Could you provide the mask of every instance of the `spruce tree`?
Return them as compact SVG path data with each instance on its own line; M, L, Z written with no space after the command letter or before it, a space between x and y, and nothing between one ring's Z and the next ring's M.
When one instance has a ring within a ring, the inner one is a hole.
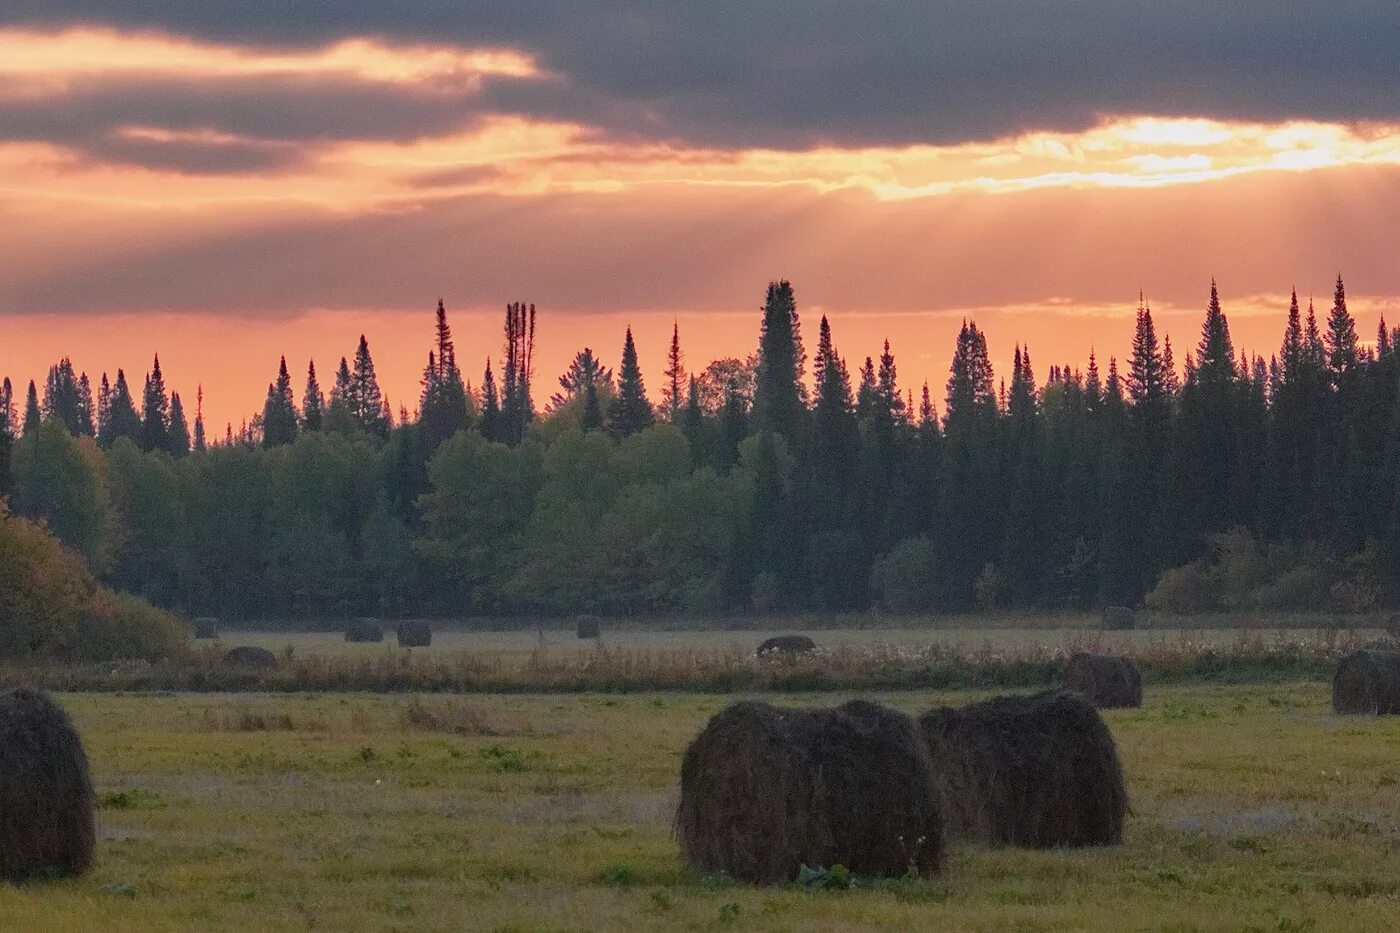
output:
M167 438L168 442L167 451L172 457L179 459L189 455L191 443L189 426L180 396L178 392L172 392L170 404L170 427Z
M629 325L626 332L619 373L618 394L609 407L608 420L610 430L616 437L627 437L652 425L654 418L653 410L646 397L644 385L632 332Z
M469 425L469 412L465 383L455 359L455 348L442 299L437 305L435 330L436 344L435 351L430 351L423 378L420 402L420 421L425 455L429 456L438 449L441 443Z
M513 446L522 441L527 426L535 415L531 389L533 376L536 312L535 305L517 302L507 305L505 321L505 357L500 400L500 425L497 432L503 441Z
M355 355L346 400L350 414L359 429L371 435L387 437L390 419L386 415L383 398L366 338L361 334Z
M140 438L139 445L145 451L164 450L168 448L169 414L169 401L157 354L154 359L152 371L147 375L143 397Z
M111 435L111 425L110 427L112 389L105 371L101 378L96 409L96 436L100 444L106 445Z
M27 390L22 435L27 438L33 436L38 430L42 422L42 418L36 386L33 380L30 380Z
M590 347L586 346L576 354L567 370L559 376L558 381L561 391L551 395L547 408L552 413L583 393L588 385L611 389L614 373L597 359Z
M583 391L584 397L584 404L580 421L580 427L584 432L601 429L603 425L603 419L598 396L596 383L590 381L585 384Z
M1329 315L1325 344L1327 352L1327 365L1334 382L1338 382L1355 369L1358 363L1358 340L1354 320L1347 308L1344 285L1340 272L1335 285L1333 306Z
M78 383L78 434L94 438L96 434L96 418L95 405L90 383L87 375L85 372L80 375Z
M753 407L753 427L756 432L771 431L781 435L791 442L800 437L805 416L799 379L800 331L793 287L787 280L769 284L763 312Z
M667 357L667 367L664 373L666 383L662 393L662 409L666 414L667 420L674 424L679 422L681 411L685 403L684 394L686 390L688 379L684 366L684 357L679 341L678 322L673 322L673 334Z
M9 496L13 485L12 471L13 449L13 434L15 414L13 404L13 388L9 378L5 377L0 384L0 497Z
M482 388L482 405L480 431L487 441L504 442L501 420L502 415L496 381L489 357L485 365Z
M193 436L193 450L198 453L204 453L207 448L205 426L202 412L203 392L201 383L197 389L197 408Z
M689 443L693 463L698 465L707 461L707 454L705 414L701 401L699 383L697 377L693 375L688 378L688 388L686 402L681 419L681 428Z
M263 434L262 443L263 448L271 448L295 442L298 426L298 413L295 405L293 388L285 358L279 360L279 368L275 383L269 384L262 419Z
M314 432L322 430L323 426L326 401L319 384L313 359L309 363L302 405L302 419L301 426L304 431Z

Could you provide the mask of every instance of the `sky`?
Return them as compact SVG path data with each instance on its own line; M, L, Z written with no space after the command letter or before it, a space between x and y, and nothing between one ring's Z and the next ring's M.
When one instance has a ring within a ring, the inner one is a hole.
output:
M537 399L584 344L615 366L625 326L633 327L652 394L658 394L671 327L678 326L690 368L753 351L766 282L791 279L812 345L819 315L829 315L840 352L854 363L890 340L905 387L929 380L939 402L957 327L971 317L987 332L999 373L1025 343L1041 379L1050 365L1126 355L1140 291L1181 355L1195 343L1211 280L1216 278L1238 347L1268 355L1278 344L1291 288L1326 310L1339 271L1364 337L1383 314L1400 324L1400 5L1388 0L1216 4L1210 0L886 0L868 4L804 0L705 3L421 0L411 4L340 0L333 7L178 0L9 0L0 6L0 371L21 386L65 354L94 379L121 366L138 385L154 354L188 409L200 385L211 434L258 409L282 353L298 378L313 357L324 381L364 332L389 399L413 410L438 298L446 301L466 375L477 384L487 357L499 357L504 304L524 300L539 308Z

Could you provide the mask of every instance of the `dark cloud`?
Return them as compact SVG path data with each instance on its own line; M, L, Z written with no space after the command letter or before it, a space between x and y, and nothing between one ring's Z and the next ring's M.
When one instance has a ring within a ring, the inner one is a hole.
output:
M1131 300L1143 286L1155 300L1192 304L1202 300L1210 275L1218 275L1230 296L1284 292L1293 284L1328 283L1340 268L1357 294L1400 294L1400 270L1390 253L1400 230L1400 168L1349 168L1311 172L1305 185L1292 173L1266 173L1192 186L1149 189L1039 190L997 199L975 194L883 203L854 192L822 194L806 189L703 189L676 187L604 194L481 195L427 203L399 212L353 216L304 213L252 220L223 207L208 227L182 229L180 242L142 236L64 261L32 262L33 246L20 239L0 253L0 308L10 312L187 310L272 315L310 308L400 308L421 302L423 294L451 296L454 305L490 307L522 296L558 312L751 309L770 278L791 276L806 303L837 309L898 311L1007 305L1061 295L1089 302ZM21 222L0 207L0 229Z
M616 136L720 146L947 142L996 136L1034 128L1074 130L1089 125L1102 113L1145 113L1251 119L1391 120L1400 118L1400 74L1394 44L1400 32L1400 4L1387 0L1221 4L1212 0L886 0L876 3L797 0L679 4L664 0L600 3L554 0L499 2L338 0L332 16L319 4L191 3L185 0L9 0L0 11L0 24L53 28L80 23L162 30L195 37L279 47L314 45L354 36L375 36L388 41L504 45L535 51L561 81L500 81L487 89L485 107L588 122ZM384 99L366 101L367 115L345 123L371 136L402 132L414 109L399 118ZM298 118L315 118L304 96L281 106L290 133ZM464 120L474 104L461 100L445 102ZM416 115L432 126L437 112Z

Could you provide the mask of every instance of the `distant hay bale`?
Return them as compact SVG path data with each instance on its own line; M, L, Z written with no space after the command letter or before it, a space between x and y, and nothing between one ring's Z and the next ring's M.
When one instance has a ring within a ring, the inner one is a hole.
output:
M403 620L398 623L396 630L397 639L399 647L425 647L431 645L432 637L432 630L427 620Z
M384 638L384 630L379 620L366 618L353 620L347 627L344 634L345 642L362 643L375 643L382 642Z
M42 875L77 875L91 867L95 843L94 796L87 759L73 724L63 709L42 691L21 687L0 693L0 877L13 882Z
M680 797L675 826L684 858L700 873L722 873L748 883L776 884L794 880L803 864L814 868L842 865L857 874L873 876L932 875L942 866L943 821L939 788L926 748L909 716L868 702L853 701L835 709L785 709L745 700L716 714L688 747L682 763Z
M771 655L779 655L791 657L813 651L816 647L815 642L807 635L792 634L772 637L764 641L757 649L757 654L760 658Z
M600 637L601 619L593 615L579 615L576 619L576 633L578 639L595 639Z
M1362 650L1350 654L1340 662L1333 679L1333 711L1339 714L1386 715L1400 713L1400 654L1394 651Z
M1104 608L1101 616L1102 628L1106 630L1132 630L1135 626L1135 612L1131 607L1113 606Z
M201 640L218 638L218 628L219 620L214 617L199 617L194 619L194 637Z
M931 710L918 720L935 767L945 786L949 835L977 842L1043 848L1120 844L1128 800L1114 740L1102 718L1084 697L1068 691L1052 691L1029 696L1005 696L960 708Z
M1141 675L1137 666L1130 658L1099 655L1080 652L1072 655L1066 665L1065 678L1067 687L1082 694L1095 706L1101 709L1116 708L1136 708L1142 706L1142 688Z
M237 646L225 653L223 660L226 665L251 669L270 669L277 667L277 660L274 654L266 648L255 646Z

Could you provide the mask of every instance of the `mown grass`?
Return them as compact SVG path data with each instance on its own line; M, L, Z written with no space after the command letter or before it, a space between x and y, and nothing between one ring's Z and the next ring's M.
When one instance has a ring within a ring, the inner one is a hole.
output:
M1122 848L1073 852L1035 852L955 847L946 874L937 880L884 882L841 892L750 888L692 875L681 865L670 829L679 759L693 733L732 697L695 694L480 696L85 694L60 696L85 736L101 800L96 871L82 879L0 888L0 917L8 930L292 930L706 930L1381 930L1400 928L1400 718L1340 719L1327 714L1327 690L1314 682L1273 685L1155 687L1143 709L1105 714L1120 744L1134 809ZM911 713L939 703L971 701L981 691L876 693ZM789 703L834 702L845 697L805 693L777 698Z

